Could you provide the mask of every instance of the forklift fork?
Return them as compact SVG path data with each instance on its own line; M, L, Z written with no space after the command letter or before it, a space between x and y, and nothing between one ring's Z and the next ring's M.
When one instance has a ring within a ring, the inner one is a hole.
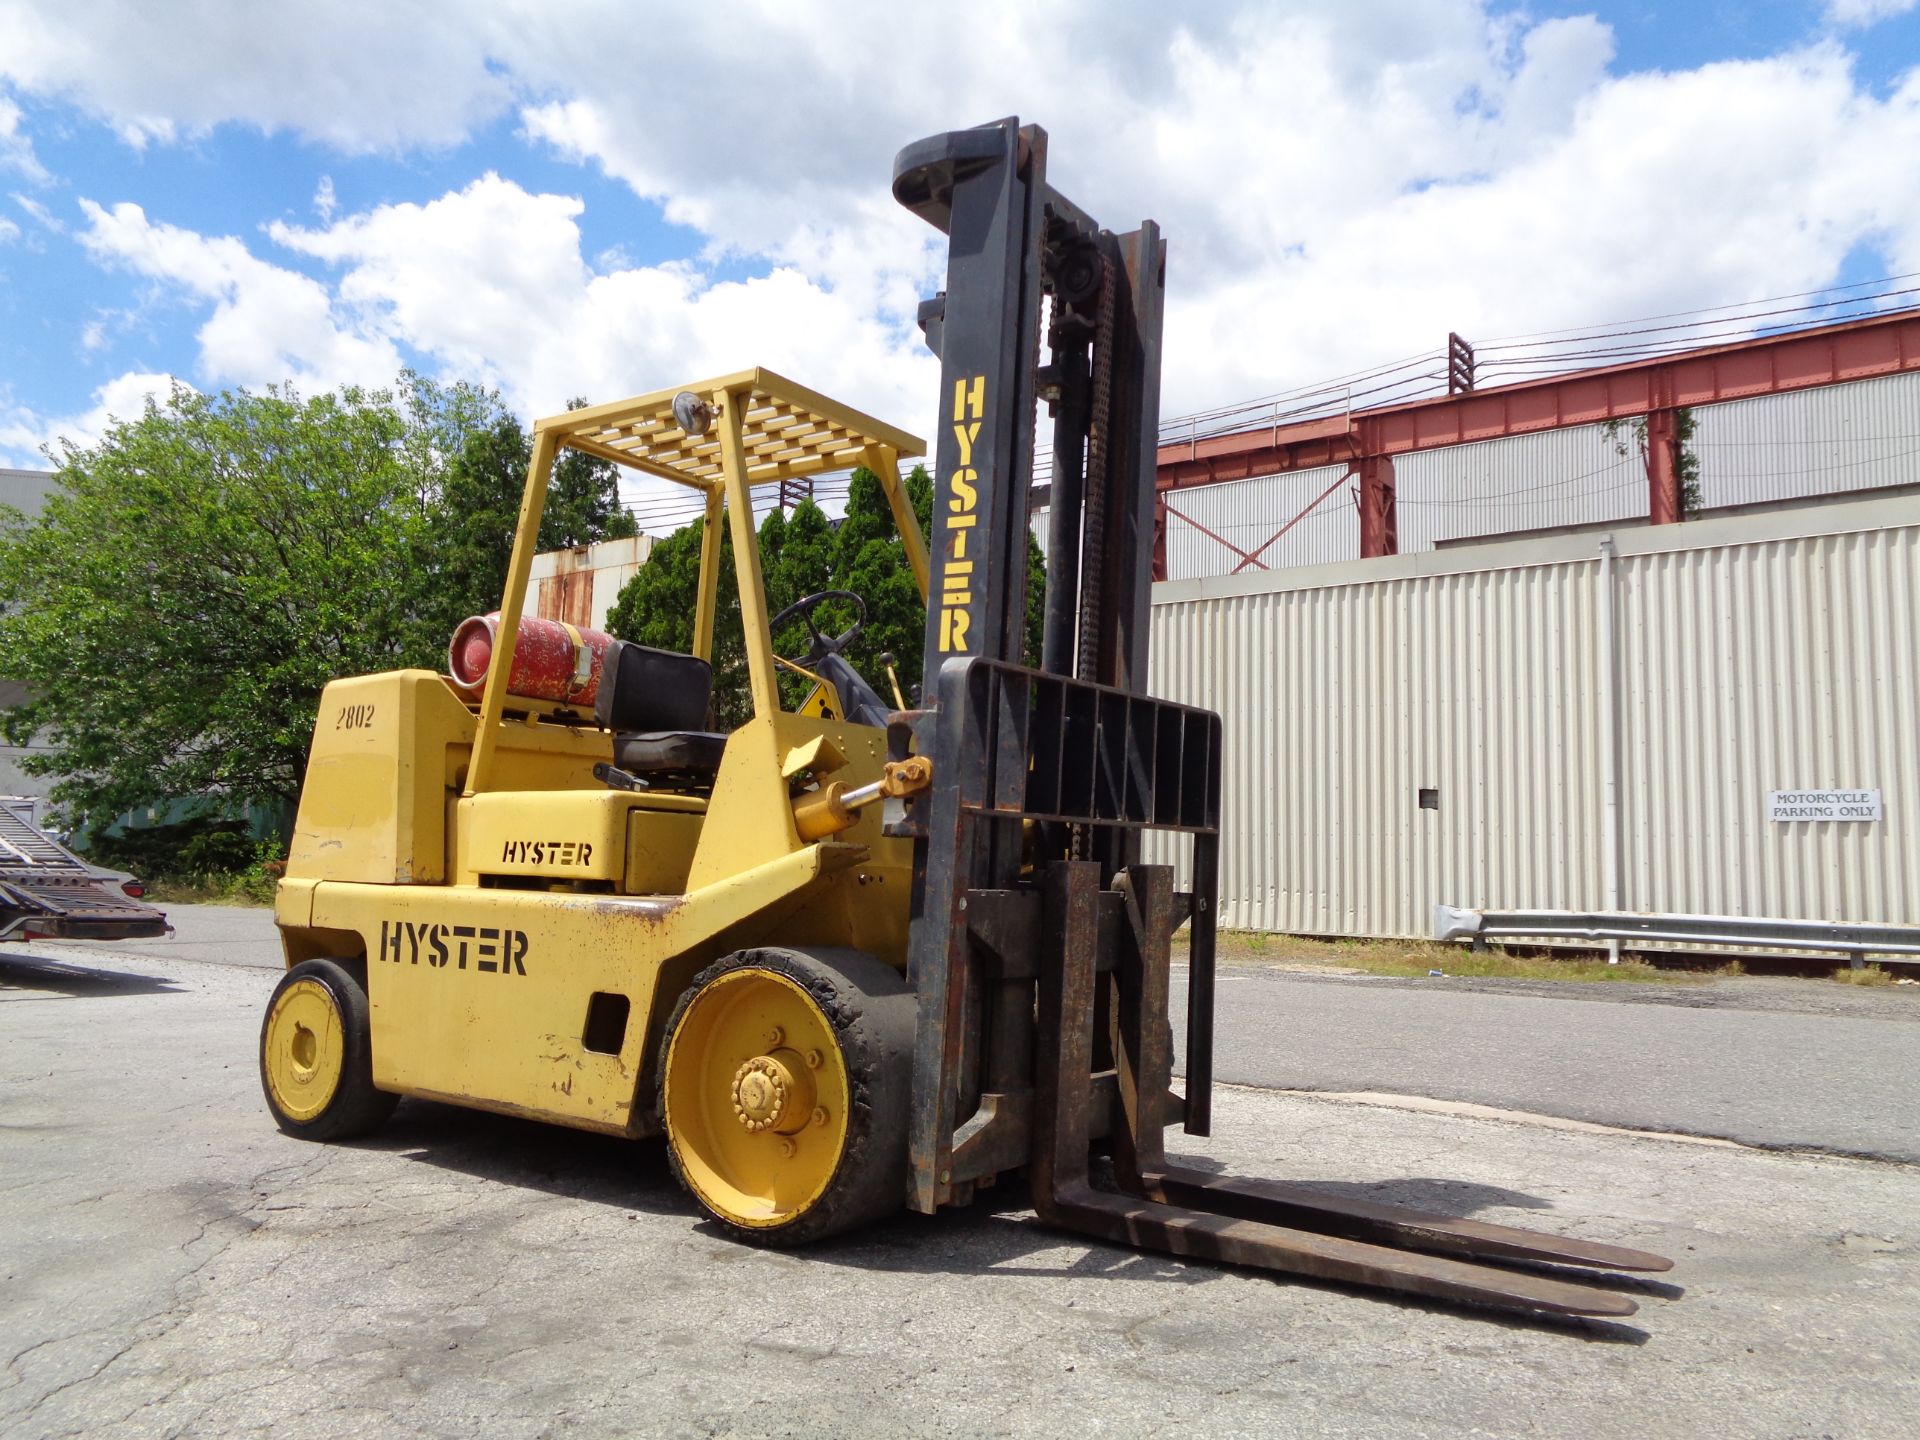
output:
M1162 1138L1171 1076L1170 1032L1167 1025L1171 939L1177 915L1171 867L1134 866L1115 880L1125 904L1112 980L1116 1108L1111 1138L1117 1193L1096 1187L1088 1175L1098 951L1099 866L1070 860L1055 865L1049 878L1045 954L1040 967L1036 1120L1030 1169L1035 1207L1042 1221L1108 1241L1206 1260L1422 1295L1450 1301L1573 1316L1625 1317L1638 1308L1626 1295L1472 1262L1491 1259L1633 1271L1665 1271L1672 1262L1648 1253L1364 1201L1336 1200L1302 1186L1218 1176L1169 1163Z
M1457 1302L1555 1315L1621 1317L1637 1310L1632 1298L1568 1278L1517 1272L1487 1261L1611 1271L1665 1271L1671 1263L1656 1254L1362 1200L1337 1199L1307 1186L1221 1176L1170 1161L1163 1136L1169 1119L1182 1119L1188 1134L1208 1134L1212 1072L1214 915L1211 900L1218 842L1220 721L1207 711L975 656L942 670L935 709L897 717L893 747L929 755L948 784L899 803L892 822L943 856L925 872L913 980L919 995L909 1197L920 1210L961 1203L995 1174L1025 1165L1041 1221L1121 1245ZM1173 1093L1170 977L1173 933L1188 922L1190 971L1184 1100ZM1133 861L1146 826L1187 836L1194 890L1177 894L1172 866ZM1036 850L1104 855L1021 867L1019 855ZM1111 1182L1091 1162L1097 1142L1111 1148Z

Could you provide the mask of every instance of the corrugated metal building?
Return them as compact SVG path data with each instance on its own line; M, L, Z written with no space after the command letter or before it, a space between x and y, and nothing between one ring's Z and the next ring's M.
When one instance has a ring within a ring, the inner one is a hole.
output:
M1920 924L1920 497L1837 502L1612 533L1540 537L1276 572L1172 582L1155 587L1154 692L1221 711L1227 737L1221 921L1228 926L1347 936L1425 936L1434 903L1501 908L1623 909ZM1769 792L1814 787L1880 790L1879 822L1769 820ZM1617 777L1617 813L1603 803L1609 770Z
M1920 482L1920 372L1697 408L1691 448L1700 462L1702 511ZM1611 434L1599 426L1585 426L1401 456L1396 462L1399 549L1414 554L1465 539L1588 524L1645 521L1647 482L1630 427ZM1354 482L1340 483L1344 468L1334 467L1184 490L1172 494L1167 537L1169 579L1189 579L1255 570L1205 530L1251 552L1269 569L1351 560L1359 554ZM1259 548L1331 485L1334 492L1269 548Z
M533 557L530 574L534 592L534 613L541 618L562 621L579 626L604 629L608 615L621 590L646 561L656 540L651 535L639 534L631 537L602 541L568 550L539 553Z

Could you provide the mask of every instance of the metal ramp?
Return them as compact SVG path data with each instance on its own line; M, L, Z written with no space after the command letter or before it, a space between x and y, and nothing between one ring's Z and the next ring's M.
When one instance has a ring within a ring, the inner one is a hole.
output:
M120 893L110 880L97 876L82 860L13 810L0 805L0 939L120 940L161 936L169 932L164 913Z

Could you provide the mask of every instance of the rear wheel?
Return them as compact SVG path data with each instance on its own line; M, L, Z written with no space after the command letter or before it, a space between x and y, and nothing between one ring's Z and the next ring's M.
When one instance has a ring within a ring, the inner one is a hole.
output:
M893 1214L904 1202L907 1159L907 1114L915 1004L898 971L856 951L767 949L736 952L703 971L679 1002L668 1023L659 1100L674 1172L707 1212L735 1237L763 1245L796 1246Z
M282 1131L308 1140L331 1141L371 1133L388 1119L399 1098L373 1087L369 1009L365 990L356 976L341 962L319 958L298 964L284 975L272 994L262 1026L260 1042L260 1076L269 1108Z

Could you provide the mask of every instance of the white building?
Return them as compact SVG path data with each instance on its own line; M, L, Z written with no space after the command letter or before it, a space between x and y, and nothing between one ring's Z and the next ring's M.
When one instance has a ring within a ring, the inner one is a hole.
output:
M532 613L543 619L556 620L602 630L620 591L647 560L656 539L650 535L641 534L631 537L603 541L566 550L537 554L531 564Z
M0 468L0 503L32 516L37 514L54 486L54 472ZM28 776L21 771L20 762L34 747L22 747L0 744L0 795L43 798L53 782L45 777ZM0 675L0 710L16 704L25 697L24 689Z

